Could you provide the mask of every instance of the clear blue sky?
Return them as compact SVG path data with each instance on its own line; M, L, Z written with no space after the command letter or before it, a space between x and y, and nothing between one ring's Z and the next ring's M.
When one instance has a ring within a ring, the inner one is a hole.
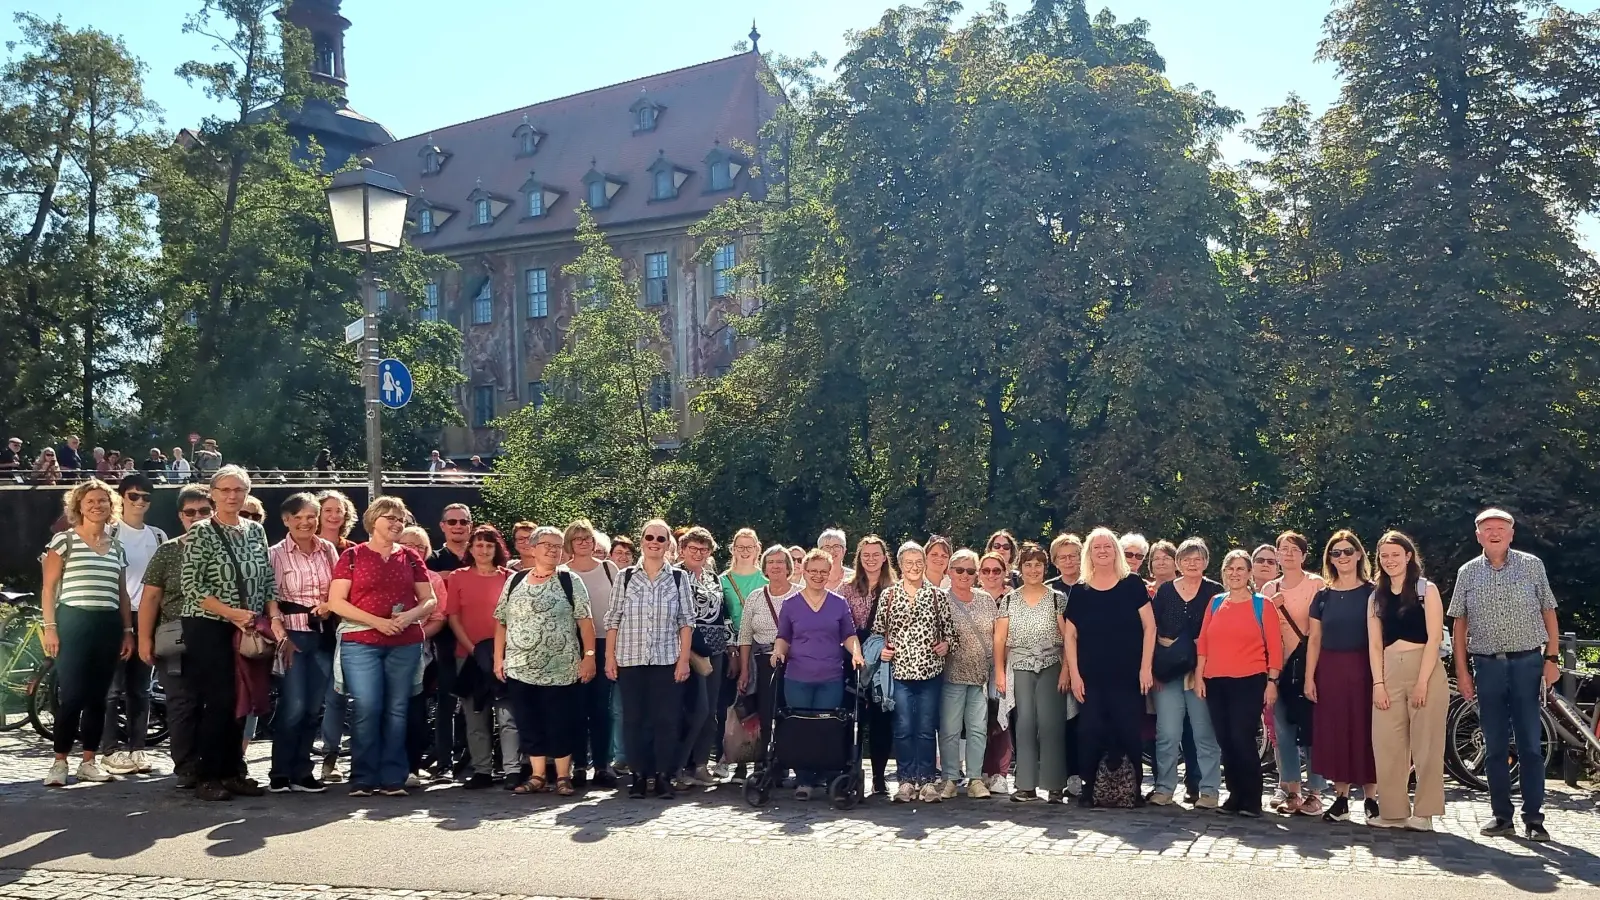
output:
M404 137L465 120L727 55L757 20L764 48L798 56L817 51L834 65L844 52L846 31L872 26L890 4L884 0L752 0L690 5L637 0L343 0L342 13L353 22L345 50L352 105ZM1107 6L1122 20L1145 17L1174 82L1213 91L1222 103L1244 112L1252 125L1261 111L1296 91L1319 112L1337 97L1335 68L1313 60L1330 0L1090 0L1091 12ZM217 58L206 39L180 32L184 17L199 6L198 0L0 0L0 41L17 36L11 13L23 10L120 35L149 68L149 91L164 108L170 129L194 124L216 108L172 73L184 60ZM1231 162L1244 158L1249 150L1237 131L1223 146ZM1600 246L1600 227L1587 220L1583 229L1591 247ZM1596 0L1568 0L1569 7L1590 12ZM1028 0L1008 0L1014 14L1026 8ZM967 9L986 8L989 0L976 0Z
M880 0L744 0L708 5L609 0L568 3L555 0L343 0L342 13L354 23L346 39L351 104L401 136L575 92L727 55L756 19L764 47L795 56L817 51L833 64L843 55L846 31L871 26L890 3ZM1108 5L1120 19L1147 18L1172 80L1213 90L1222 102L1253 116L1294 89L1320 110L1335 97L1333 67L1312 61L1326 4L1323 0L1090 0L1091 11ZM0 40L17 36L10 14L22 10L119 35L150 68L149 88L172 128L193 124L214 107L172 73L185 60L215 58L206 39L181 33L182 20L199 4L194 0L0 0ZM1235 158L1243 145L1235 138L1228 147ZM1014 13L1026 7L1026 0L1010 0Z

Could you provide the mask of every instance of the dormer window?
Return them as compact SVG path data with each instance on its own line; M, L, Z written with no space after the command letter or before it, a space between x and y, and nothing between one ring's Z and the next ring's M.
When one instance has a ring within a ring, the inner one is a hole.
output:
M743 168L744 162L743 158L729 152L721 147L719 143L705 159L708 181L707 191L725 191L733 188L737 177Z
M655 130L659 116L665 107L645 96L642 96L629 108L634 117L634 133L647 133Z
M434 203L424 196L425 191L419 191L419 196L411 202L409 213L416 224L416 234L421 235L430 235L438 232L457 211L455 208Z
M473 203L474 218L472 227L485 227L493 224L500 214L511 206L511 200L483 189L480 181L474 191L468 196L468 200Z
M592 168L583 178L586 202L593 211L609 208L611 199L626 183L618 177L600 171L596 168Z
M536 173L530 172L530 178L518 189L525 195L524 218L543 218L563 194L547 186L537 178Z
M529 118L525 115L520 125L512 132L518 148L517 157L525 157L535 155L539 145L546 135L530 123Z
M418 218L418 232L425 235L433 233L435 229L433 211L432 209L425 208L420 211Z
M663 150L648 169L651 174L651 191L650 198L651 202L675 199L678 195L680 187L691 173L674 165L665 158Z
M429 142L418 152L422 165L422 171L424 175L435 175L441 172L450 155L433 144Z

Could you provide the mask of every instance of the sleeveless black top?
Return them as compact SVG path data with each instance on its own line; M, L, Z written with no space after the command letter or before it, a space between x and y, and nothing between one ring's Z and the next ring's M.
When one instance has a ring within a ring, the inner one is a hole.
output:
M1428 637L1424 600L1428 587L1427 579L1419 579L1417 587L1418 601L1407 608L1398 602L1398 597L1390 597L1381 614L1382 641L1385 647L1401 640L1418 644L1426 644Z

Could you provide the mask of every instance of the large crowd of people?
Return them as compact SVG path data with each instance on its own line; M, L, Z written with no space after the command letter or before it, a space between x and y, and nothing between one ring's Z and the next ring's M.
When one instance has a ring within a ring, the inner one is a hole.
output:
M564 796L623 787L629 797L662 796L749 777L746 761L725 756L728 718L753 707L766 745L778 709L836 710L859 690L863 792L903 803L992 798L1098 807L1168 806L1187 805L1248 818L1271 812L1347 822L1359 798L1367 826L1428 831L1443 812L1444 719L1451 695L1440 648L1452 617L1456 690L1480 706L1494 819L1484 834L1514 835L1508 748L1534 748L1542 685L1556 682L1556 603L1539 558L1511 549L1513 516L1486 508L1474 523L1482 554L1461 567L1447 608L1410 537L1390 530L1369 550L1354 532L1338 530L1320 546L1289 530L1269 544L1214 555L1203 540L1155 541L1101 527L1035 544L999 530L977 549L937 536L898 544L827 529L812 548L763 543L749 527L731 536L728 566L718 573L716 539L706 528L645 521L635 539L606 535L582 518L560 527L518 521L506 537L458 503L443 510L437 547L398 497L380 496L360 515L368 540L350 542L357 510L340 492L291 495L278 510L288 534L270 546L247 471L224 465L177 493L183 534L169 538L145 521L154 485L145 473L78 482L65 496L67 527L43 552L45 648L58 662L60 703L47 786L68 783L70 753L81 752L76 779L94 782L153 768L145 752L151 667L165 689L176 785L209 802L270 793L317 792L345 780L351 796L399 796L431 782ZM1544 841L1542 756L1520 751L1522 819L1528 837ZM267 713L277 683L268 784L250 779L243 760L254 717ZM1268 798L1256 742L1264 726L1276 749L1278 785ZM794 772L795 799L807 800L837 773ZM1146 793L1144 750L1153 741L1154 766Z

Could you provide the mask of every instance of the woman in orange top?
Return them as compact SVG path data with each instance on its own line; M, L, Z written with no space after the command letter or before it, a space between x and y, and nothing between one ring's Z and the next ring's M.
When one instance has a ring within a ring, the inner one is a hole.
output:
M1221 750L1223 770L1229 796L1219 809L1251 818L1260 818L1263 783L1255 739L1263 705L1270 707L1277 698L1277 679L1282 663L1282 643L1278 637L1279 619L1276 607L1251 590L1251 560L1248 552L1237 548L1225 556L1222 572L1226 593L1209 600L1197 644L1196 693L1206 701Z

